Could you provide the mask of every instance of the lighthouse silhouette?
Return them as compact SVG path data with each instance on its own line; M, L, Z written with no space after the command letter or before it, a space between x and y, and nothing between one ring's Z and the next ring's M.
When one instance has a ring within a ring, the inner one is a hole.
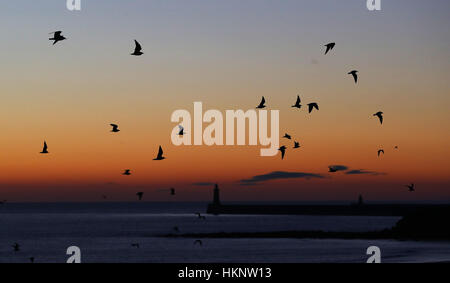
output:
M215 185L213 193L213 205L220 205L220 198L218 184L215 184Z

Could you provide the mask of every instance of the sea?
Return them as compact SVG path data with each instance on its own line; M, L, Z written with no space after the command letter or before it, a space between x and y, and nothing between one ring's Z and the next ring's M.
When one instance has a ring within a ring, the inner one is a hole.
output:
M35 263L64 263L71 257L67 253L68 247L77 246L80 250L80 259L82 263L365 263L369 257L366 250L372 245L380 248L382 262L397 263L414 262L450 262L450 242L403 241L393 240L294 239L278 238L201 238L165 237L170 234L229 232L255 232L316 230L329 231L373 231L393 227L400 217L265 215L205 215L207 203L195 202L137 202L133 203L103 202L101 203L6 203L0 206L0 263L28 263L32 257ZM15 251L13 246L17 242L20 246L19 251ZM195 244L195 240L201 240L203 245ZM205 218L199 218L197 213L201 213Z

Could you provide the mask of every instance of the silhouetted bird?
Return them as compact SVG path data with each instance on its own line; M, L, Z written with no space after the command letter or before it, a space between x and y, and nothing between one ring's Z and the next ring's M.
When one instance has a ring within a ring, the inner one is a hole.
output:
M413 183L410 185L406 185L406 186L409 190L409 192L414 192L415 190L415 186Z
M300 104L301 102L300 96L297 96L297 99L295 104L290 107L300 108L298 109L300 109L302 105Z
M325 55L331 50L334 48L335 44L334 42L330 43L329 43L325 45L326 47Z
M265 104L265 99L263 95L261 102L260 103L256 108L258 109L262 109L266 107Z
M394 146L394 149L398 150L396 149L400 148L398 146Z
M140 247L139 243L132 243L131 246L136 248L140 248Z
M289 134L285 133L285 136L284 134L283 138L290 139L291 139L291 136Z
M381 150L378 150L378 158L382 152L384 156L384 152L385 153L383 149L379 149Z
M58 42L66 39L65 37L61 35L62 31L55 31L57 32L53 32L49 34L54 34L53 38L49 38L49 40L53 40L54 41L53 44L54 45Z
M42 151L39 153L44 154L48 154L49 152L48 151L48 147L46 143L46 141L44 141L44 143Z
M377 116L378 117L381 124L383 123L383 112L380 111L374 114L373 115L373 116Z
M162 160L166 158L164 157L163 156L163 151L161 146L159 146L159 150L156 158L152 160Z
M202 245L203 244L201 240L195 240L194 243L194 245L199 244L201 247Z
M183 136L184 134L184 127L180 125L177 127L179 127L179 131L178 135Z
M170 193L171 195L175 195L175 188L170 188Z
M118 129L118 125L116 124L111 124L109 125L113 127L112 128L111 132L118 132L121 130Z
M14 245L12 245L13 248L15 252L21 251L20 250L20 245L18 243L14 243Z
M143 197L144 193L145 192L139 192L135 194L138 196L138 200L141 201Z
M286 147L287 146L282 146L277 150L281 151L282 159L283 160L285 155Z
M31 263L34 263L35 259L34 257L30 257L29 259Z
M130 169L125 169L125 171L121 174L124 175L131 175Z
M359 71L356 70L354 70L352 71L347 74L351 74L353 77L356 84L358 79L357 72Z
M329 168L329 172L333 173L338 171L335 167L331 166L327 167Z
M141 46L137 40L134 40L135 44L135 49L133 53L131 53L131 55L138 56L143 55L141 54L145 54L142 52L142 48Z
M300 148L300 146L299 142L295 141L294 142L294 148L293 146L294 150L296 148Z
M201 215L200 213L196 213L196 215L197 215L199 219L205 220L206 218L206 217Z
M317 103L311 103L307 104L308 106L308 113L311 113L314 108L317 110L319 110L319 107Z

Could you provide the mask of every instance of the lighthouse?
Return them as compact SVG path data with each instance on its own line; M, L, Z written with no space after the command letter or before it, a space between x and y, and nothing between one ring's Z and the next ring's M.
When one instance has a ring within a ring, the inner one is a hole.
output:
M218 184L215 184L214 190L213 193L213 205L220 205L220 200L219 191Z

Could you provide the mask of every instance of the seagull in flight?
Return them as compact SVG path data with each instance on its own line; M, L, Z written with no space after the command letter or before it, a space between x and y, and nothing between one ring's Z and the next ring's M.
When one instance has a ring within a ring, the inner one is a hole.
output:
M118 129L118 125L116 124L110 124L110 125L112 128L111 132L118 132L121 130Z
M380 111L374 114L373 115L373 116L377 116L378 117L381 124L383 124L383 112Z
M294 142L294 148L293 146L294 150L296 148L300 148L300 146L299 142L295 141Z
M409 190L409 192L414 192L415 190L415 186L413 183L410 185L406 185L406 186Z
M135 194L138 196L138 200L141 201L143 197L144 193L145 192L139 192Z
M316 110L319 110L319 107L317 103L311 103L307 104L308 106L308 113L311 113L315 107Z
M58 42L66 39L65 37L61 35L62 31L56 31L51 33L49 33L54 35L53 38L49 38L49 40L53 40L54 41L53 44L54 45Z
M331 50L334 48L335 44L334 42L330 43L329 43L325 45L326 48L325 55Z
M140 44L137 40L134 40L135 44L135 49L133 53L130 54L134 56L139 56L145 53L142 52L142 48Z
M131 175L131 171L130 173L131 170L129 169L125 169L123 173L121 174L124 175Z
M46 141L44 141L44 143L42 151L39 153L44 154L48 154L49 152L48 151L48 147Z
M284 159L286 148L286 146L281 146L278 150L281 152L282 156L282 161Z
M181 136L185 135L184 134L184 127L180 125L178 125L179 129L178 135Z
M384 152L385 153L383 149L379 149L378 152L378 158L382 152L384 156Z
M338 171L335 167L331 166L327 167L329 168L329 172L333 173Z
M202 245L203 244L201 240L195 240L194 243L194 245L199 244L201 247Z
M161 146L159 146L159 150L156 158L152 159L155 160L162 160L166 158L164 157L163 156L163 151Z
M256 108L258 109L262 109L266 107L265 104L265 99L263 95L261 102L260 103Z
M355 83L357 83L358 77L357 72L359 71L355 70L353 70L347 74L351 75L350 74L353 76Z
M301 102L300 96L297 96L297 99L295 104L290 107L294 107L300 109L302 105L300 104Z
M288 139L289 139L290 141L291 137L289 134L285 133L286 134L282 137Z

